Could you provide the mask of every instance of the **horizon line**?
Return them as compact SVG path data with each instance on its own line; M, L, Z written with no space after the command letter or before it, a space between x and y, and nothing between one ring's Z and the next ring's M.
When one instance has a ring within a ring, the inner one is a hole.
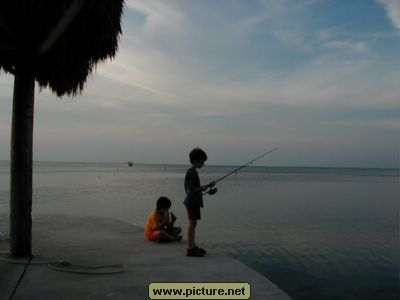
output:
M157 162L153 163L145 162L121 161L102 161L104 162L96 161L72 161L48 160L50 161L42 160L33 160L33 164L36 163L59 163L82 164L122 164L128 167L128 163L132 163L134 168L135 165L143 165L166 166L184 166L191 165L188 163L163 163ZM249 165L246 167L280 168L315 168L338 169L379 169L396 170L400 170L400 165L399 167L369 166L335 166L329 165L331 166L294 165L276 165L272 164L268 165ZM212 167L234 167L241 166L238 164L206 164L205 167L209 166ZM10 160L1 160L0 158L0 163L10 163Z

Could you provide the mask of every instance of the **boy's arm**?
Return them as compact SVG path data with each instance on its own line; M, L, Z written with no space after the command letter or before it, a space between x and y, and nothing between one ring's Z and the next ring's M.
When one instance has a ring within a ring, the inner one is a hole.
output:
M172 227L173 227L177 218L171 211L171 215L170 213L171 217L171 223L170 223Z
M206 191L209 187L213 187L215 184L215 182L210 182L209 184L201 186L192 190L188 190L187 192L187 196L188 194L189 196L199 192Z
M192 190L188 190L187 193L188 196L190 196L199 192L204 191L206 190L205 186L201 186Z
M171 227L169 226L173 225L173 220L171 223L171 220L169 216L169 212L167 211L165 212L164 213L163 220L160 224L159 229L164 229L166 227Z

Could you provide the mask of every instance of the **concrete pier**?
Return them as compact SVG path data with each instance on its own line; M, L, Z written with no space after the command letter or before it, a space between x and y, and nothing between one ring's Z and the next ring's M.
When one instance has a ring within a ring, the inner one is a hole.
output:
M251 300L290 300L287 295L266 278L238 261L210 250L204 258L185 257L186 245L184 241L166 244L159 244L147 241L143 238L143 229L128 223L113 219L89 216L83 217L60 215L35 215L33 219L33 260L23 259L16 261L24 264L13 264L9 262L0 261L0 299L45 299L148 299L148 285L153 282L248 282L251 286ZM7 260L9 247L8 232L8 216L0 214L0 258ZM49 268L47 262L54 262L64 260L74 263L72 267L61 267L61 270L75 270L79 273L62 272ZM106 265L110 268L100 269L93 269L93 273L110 270L114 274L82 274L80 267L75 265L91 266Z

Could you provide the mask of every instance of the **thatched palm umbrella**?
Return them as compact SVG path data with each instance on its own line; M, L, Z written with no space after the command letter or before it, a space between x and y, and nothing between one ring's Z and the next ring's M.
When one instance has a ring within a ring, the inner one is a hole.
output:
M121 19L124 0L1 0L0 5L0 70L13 74L15 78L14 85L11 148L10 187L10 205L11 215L10 222L11 256L16 257L31 256L31 217L32 195L32 147L34 104L35 79L42 88L48 87L59 96L66 94L75 95L83 90L87 77L91 73L98 62L114 57L118 48L118 42L121 31Z

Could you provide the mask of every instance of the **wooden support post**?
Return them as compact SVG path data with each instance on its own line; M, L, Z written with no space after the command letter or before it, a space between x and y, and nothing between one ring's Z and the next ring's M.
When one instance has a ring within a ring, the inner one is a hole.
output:
M11 141L10 187L10 253L12 257L26 257L31 256L32 226L31 212L32 208L32 158L34 107L34 99L35 81L32 76L25 76L15 75L14 84L13 109L12 118Z

